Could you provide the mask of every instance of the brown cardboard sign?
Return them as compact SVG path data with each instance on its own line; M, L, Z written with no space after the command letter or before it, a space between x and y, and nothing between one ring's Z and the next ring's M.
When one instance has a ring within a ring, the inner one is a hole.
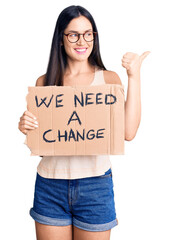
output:
M26 98L27 102L27 109L37 117L38 124L38 128L28 131L26 139L27 145L31 151L31 155L49 156L60 155L99 155L106 154L111 155L120 154L124 154L124 86L116 84L102 84L104 85L86 86L52 86L32 87L28 87L28 94Z

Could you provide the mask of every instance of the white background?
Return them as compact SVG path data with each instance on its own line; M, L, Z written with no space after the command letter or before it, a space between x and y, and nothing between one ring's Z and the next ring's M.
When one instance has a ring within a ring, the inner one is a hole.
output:
M1 109L1 163L0 184L1 189L0 206L1 232L4 240L9 239L26 240L35 239L34 220L28 215L33 203L34 185L36 174L36 169L41 157L32 157L28 148L24 143L25 137L18 129L18 123L22 114L26 109L27 86L35 86L36 79L46 71L54 29L58 15L65 7L73 4L82 6L88 9L94 17L99 31L101 55L106 68L118 73L125 88L126 95L128 80L126 71L121 64L122 56L127 52L133 52L140 55L145 51L152 51L143 62L141 69L141 85L142 119L136 136L131 142L125 142L125 156L110 156L113 168L113 175L116 211L119 225L111 230L111 239L121 240L125 239L136 240L148 239L169 240L169 234L169 174L168 153L169 117L168 113L169 77L168 67L169 61L168 55L169 49L168 25L169 19L167 1L144 0L92 1L88 0L74 1L65 0L59 1L44 1L36 0L22 1L17 0L13 1L6 1L0 6L1 42L0 47L1 85L0 89Z

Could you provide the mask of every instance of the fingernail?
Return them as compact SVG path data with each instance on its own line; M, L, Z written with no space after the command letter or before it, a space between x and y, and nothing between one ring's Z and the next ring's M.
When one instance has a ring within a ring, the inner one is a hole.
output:
M37 121L33 122L38 125L38 122Z
M39 125L35 125L36 129L38 126Z
M34 117L35 120L38 118Z

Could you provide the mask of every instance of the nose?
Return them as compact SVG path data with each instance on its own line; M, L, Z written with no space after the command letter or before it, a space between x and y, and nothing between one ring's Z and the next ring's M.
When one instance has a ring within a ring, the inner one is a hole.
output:
M85 43L85 39L84 41L83 35L80 35L79 39L77 43L79 45L84 45Z

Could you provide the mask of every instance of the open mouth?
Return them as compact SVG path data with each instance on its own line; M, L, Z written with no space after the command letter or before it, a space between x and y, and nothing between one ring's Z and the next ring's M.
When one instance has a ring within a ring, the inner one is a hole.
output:
M79 54L81 54L86 53L87 49L88 48L75 48L74 50Z

